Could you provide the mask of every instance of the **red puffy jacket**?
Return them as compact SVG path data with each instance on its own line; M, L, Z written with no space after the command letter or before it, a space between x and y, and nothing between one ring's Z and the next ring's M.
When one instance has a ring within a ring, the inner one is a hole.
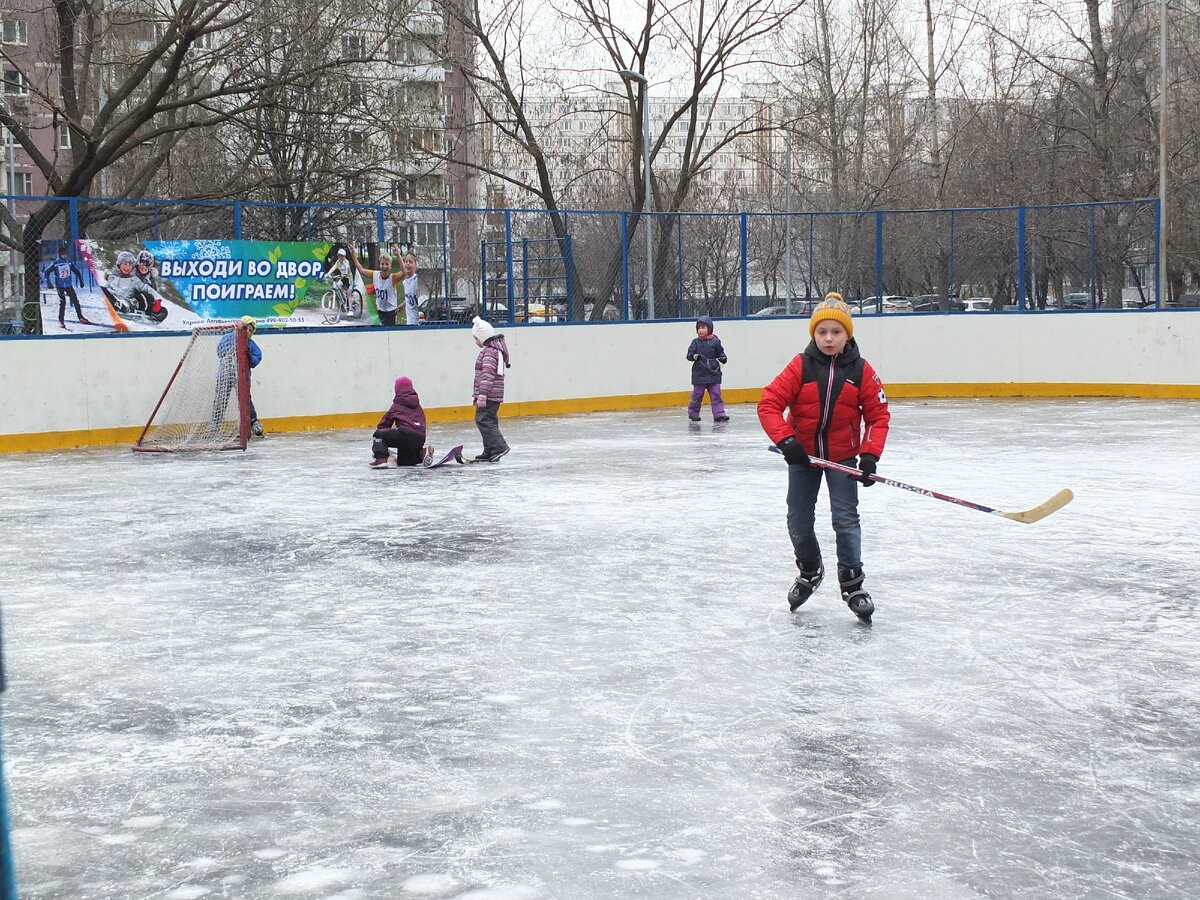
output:
M840 355L830 358L813 343L791 360L785 368L764 390L757 408L761 425L774 444L794 435L809 455L840 462L863 452L882 456L891 416L882 382L869 363L860 356L856 343L852 339ZM863 419L867 422L865 436L862 429Z

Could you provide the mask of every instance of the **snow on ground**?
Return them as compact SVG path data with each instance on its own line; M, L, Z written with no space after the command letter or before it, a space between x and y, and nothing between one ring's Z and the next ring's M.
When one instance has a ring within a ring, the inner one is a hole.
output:
M9 686L4 703L8 771L21 898L758 898L1181 897L1193 895L1200 847L1197 537L1200 404L1185 401L894 401L893 435L879 473L1002 508L1027 508L1069 485L1078 499L1030 527L879 485L862 492L865 570L878 607L873 626L861 626L838 599L832 577L794 617L784 602L794 571L784 525L785 467L764 441L751 407L733 407L730 425L690 428L681 410L503 421L513 452L500 463L430 470L369 470L369 431L272 435L242 453L165 457L116 449L1 456L0 544L9 563L3 605ZM433 444L479 450L473 426L435 425ZM829 559L833 548L824 496L818 519Z

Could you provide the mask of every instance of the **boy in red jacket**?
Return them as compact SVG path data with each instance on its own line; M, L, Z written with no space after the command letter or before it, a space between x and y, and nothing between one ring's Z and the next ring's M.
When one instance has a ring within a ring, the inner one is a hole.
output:
M887 437L890 417L883 385L871 365L863 359L853 335L853 323L849 308L838 293L829 293L811 315L809 329L812 340L764 390L757 409L762 427L784 456L789 466L787 525L800 573L787 596L793 612L819 587L825 572L814 528L816 502L823 474L829 491L842 599L861 620L869 622L875 606L863 586L860 521L857 509L859 483L869 487ZM809 455L855 467L863 473L861 479L811 465Z

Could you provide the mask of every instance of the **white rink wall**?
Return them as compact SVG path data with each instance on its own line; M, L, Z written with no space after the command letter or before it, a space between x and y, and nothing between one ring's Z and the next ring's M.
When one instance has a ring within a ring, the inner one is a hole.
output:
M899 315L858 319L855 331L864 353L880 372L892 396L1012 396L1119 395L1200 398L1200 311L1013 314ZM411 330L353 329L258 333L265 360L253 375L253 396L262 419L275 430L362 426L389 405L394 377L409 374L435 420L468 416L476 348L468 328L425 327ZM177 335L0 340L0 451L125 442L144 424L190 337ZM630 324L612 323L504 327L513 357L507 385L508 414L567 412L673 404L690 387L690 366L683 357L695 330L691 321ZM732 401L749 401L808 341L806 319L718 320L715 328L731 359L724 373L725 392Z

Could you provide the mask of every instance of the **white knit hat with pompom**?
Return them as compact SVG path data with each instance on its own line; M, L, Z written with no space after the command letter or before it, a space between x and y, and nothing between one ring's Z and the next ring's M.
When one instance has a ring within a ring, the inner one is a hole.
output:
M490 323L482 319L478 316L474 316L472 323L472 335L482 343L483 343L495 335L495 329Z

